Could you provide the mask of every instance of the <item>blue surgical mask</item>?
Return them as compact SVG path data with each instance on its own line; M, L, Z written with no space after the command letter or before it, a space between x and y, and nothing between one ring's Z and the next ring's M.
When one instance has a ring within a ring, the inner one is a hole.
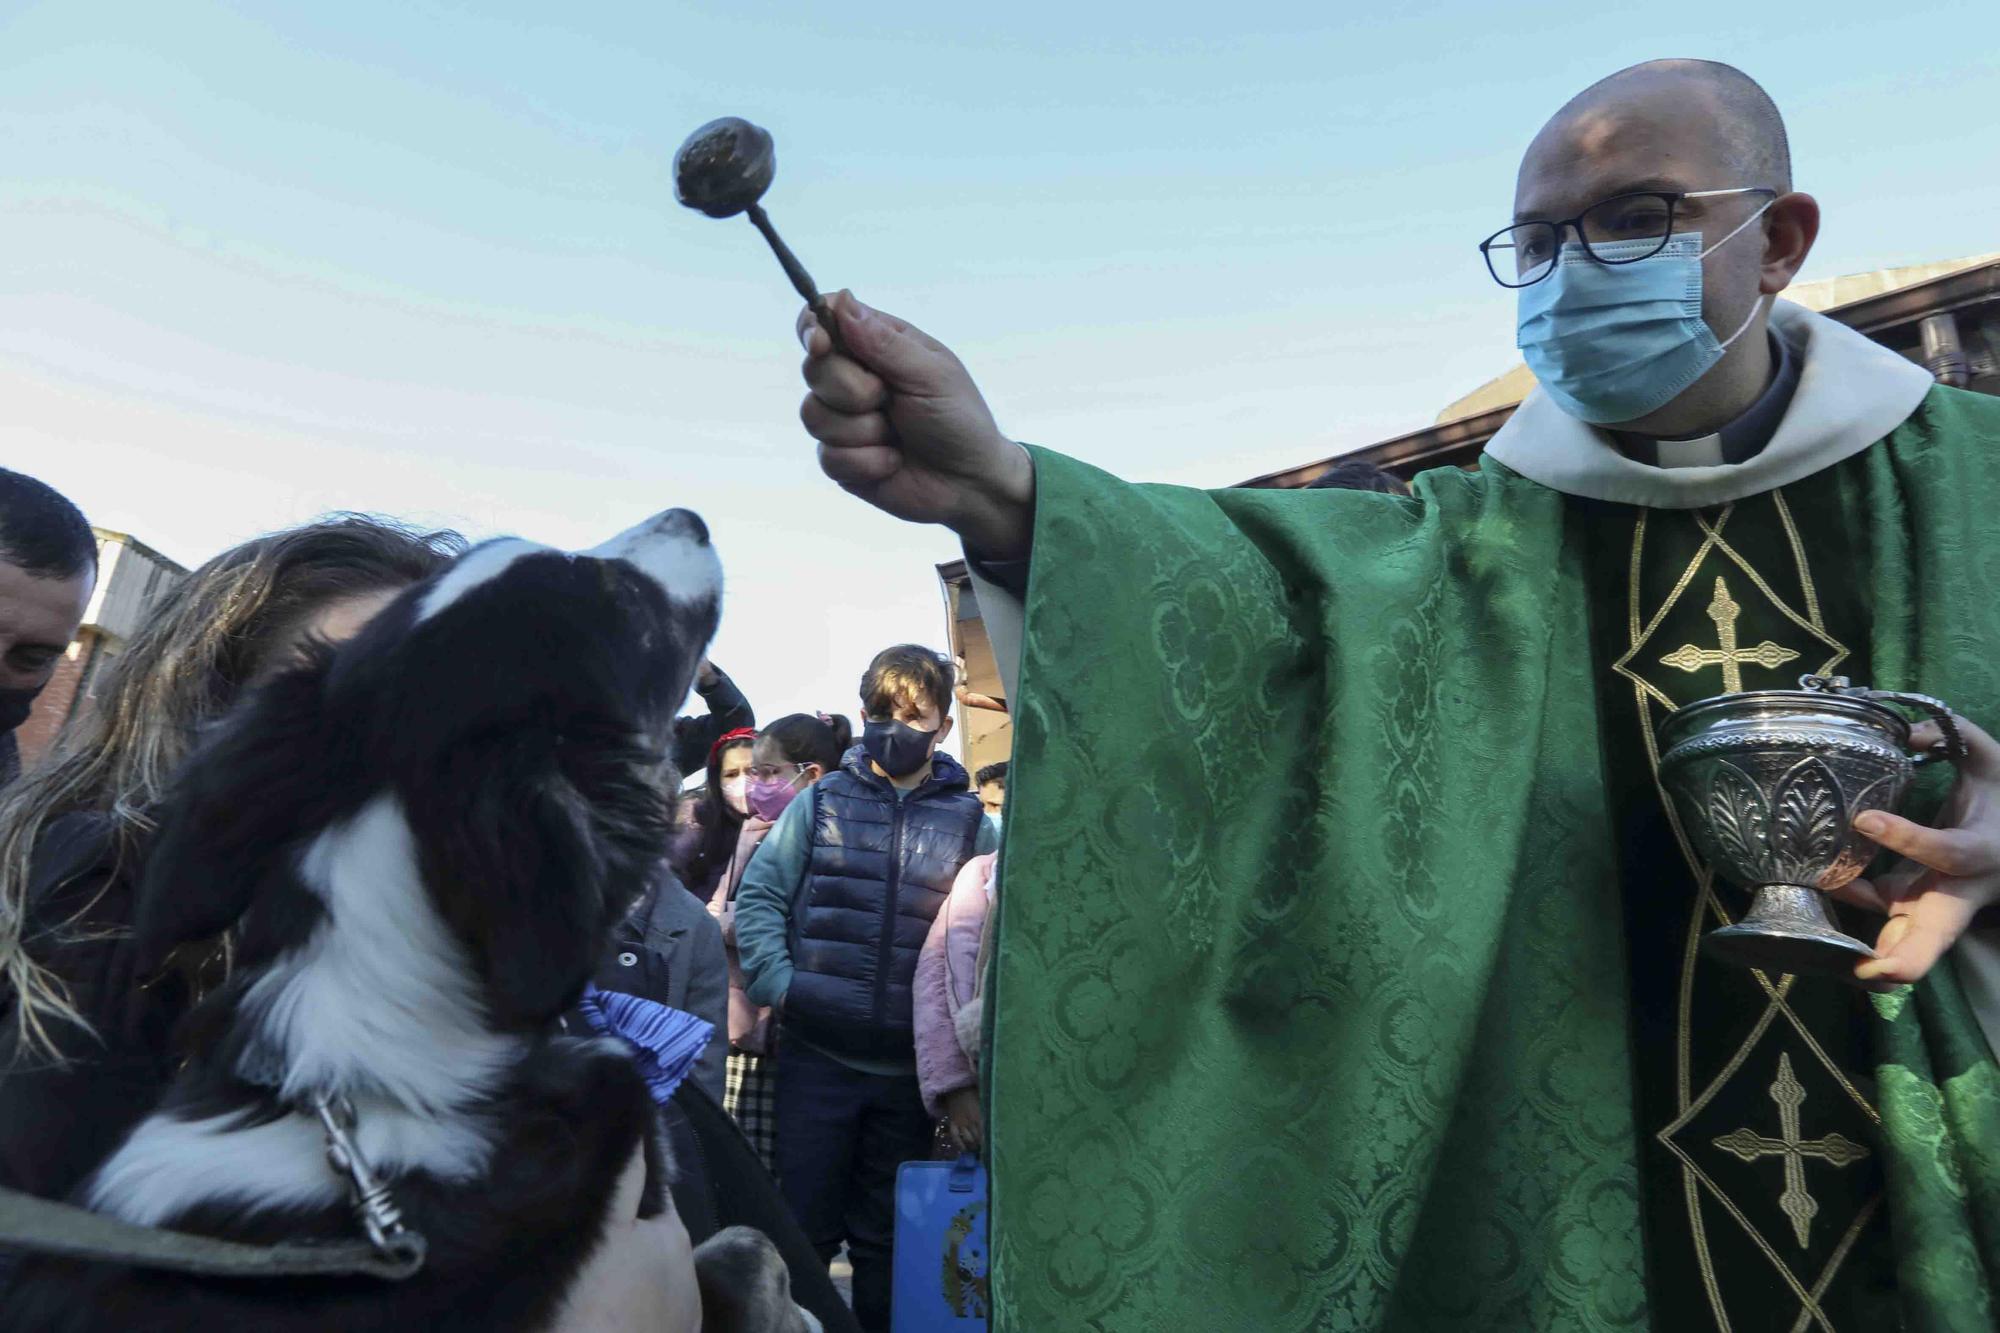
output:
M1762 208L1705 251L1698 232L1674 234L1656 255L1625 264L1600 264L1577 242L1562 244L1553 273L1518 292L1517 344L1543 390L1566 414L1593 425L1632 421L1660 409L1704 375L1754 322L1762 297L1736 332L1719 342L1703 317L1702 259L1761 216ZM1657 244L1653 239L1596 245L1597 255L1613 260Z

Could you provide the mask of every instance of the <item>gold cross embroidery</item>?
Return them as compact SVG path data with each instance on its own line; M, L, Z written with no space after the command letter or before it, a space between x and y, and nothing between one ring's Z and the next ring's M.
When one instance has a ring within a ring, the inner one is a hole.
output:
M1750 1164L1765 1156L1784 1156L1785 1185L1778 1204L1790 1221L1800 1247L1807 1247L1811 1222L1819 1207L1805 1185L1804 1162L1807 1157L1820 1159L1839 1169L1868 1157L1870 1150L1833 1131L1811 1142L1801 1139L1800 1108L1807 1094L1793 1074L1788 1052L1780 1055L1777 1078L1768 1093L1779 1106L1780 1136L1774 1140L1745 1127L1714 1139L1714 1145Z
M1715 594L1706 612L1717 628L1719 649L1702 649L1690 643L1661 658L1662 664L1692 673L1710 666L1722 667L1724 693L1734 693L1743 691L1741 665L1749 663L1772 669L1797 658L1799 653L1767 640L1752 649L1738 649L1736 623L1742 608L1732 599L1723 577L1717 576L1715 583Z

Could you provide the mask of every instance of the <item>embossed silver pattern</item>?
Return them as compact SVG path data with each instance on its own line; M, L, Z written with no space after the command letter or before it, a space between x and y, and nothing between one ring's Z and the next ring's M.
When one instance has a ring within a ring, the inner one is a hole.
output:
M1699 853L1718 875L1752 892L1751 909L1735 924L1710 933L1705 947L1738 962L1775 971L1825 973L1845 977L1874 950L1838 929L1823 895L1859 877L1879 848L1851 824L1864 809L1896 810L1914 772L1908 720L1862 691L1816 680L1805 690L1748 692L1711 698L1678 709L1662 723L1660 774Z

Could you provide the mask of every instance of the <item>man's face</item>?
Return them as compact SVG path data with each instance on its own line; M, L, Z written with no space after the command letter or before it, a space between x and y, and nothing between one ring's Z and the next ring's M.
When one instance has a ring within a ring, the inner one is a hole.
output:
M0 563L0 690L38 689L47 683L57 663L73 639L85 613L95 581L94 571L87 570L66 579L39 578L12 564Z
M1543 128L1525 154L1517 180L1514 221L1574 218L1595 203L1632 191L1692 192L1759 185L1764 182L1735 179L1716 120L1699 89L1682 82L1664 81L1630 88L1596 106L1572 110ZM1755 224L1703 260L1704 317L1724 337L1742 324L1758 297L1764 247ZM1764 204L1766 195L1737 195L1679 202L1674 211L1674 233L1700 232L1704 248L1713 245ZM1574 243L1575 235L1565 232L1564 243Z
M986 813L990 816L998 817L1002 815L1005 799L1005 786L997 781L990 781L980 785L978 791L979 797Z

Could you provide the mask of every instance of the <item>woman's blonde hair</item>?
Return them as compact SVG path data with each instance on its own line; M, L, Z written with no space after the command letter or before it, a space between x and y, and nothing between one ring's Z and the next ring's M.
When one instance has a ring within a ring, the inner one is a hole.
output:
M52 753L0 794L0 992L12 992L15 1034L21 1050L62 1059L49 1027L53 1019L90 1032L59 977L29 955L23 941L35 850L51 820L73 812L95 812L107 817L115 866L135 865L172 777L204 727L225 713L246 687L294 646L308 621L321 609L350 597L407 587L448 564L466 545L453 531L425 532L385 518L344 514L245 542L207 562L177 584L91 688L92 705L69 723ZM36 923L42 929L68 928L89 911L87 906L65 923Z

